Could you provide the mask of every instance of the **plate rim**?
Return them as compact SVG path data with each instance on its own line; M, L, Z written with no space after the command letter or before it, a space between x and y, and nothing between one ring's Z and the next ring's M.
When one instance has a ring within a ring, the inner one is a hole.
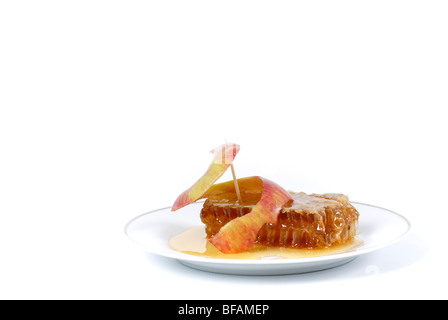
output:
M399 236L390 241L381 244L375 245L369 248L362 249L362 245L359 250L357 250L314 257L279 259L266 260L262 259L237 259L211 258L191 255L170 249L173 254L155 250L153 250L131 238L128 232L129 226L137 220L145 216L164 210L171 209L171 206L156 209L139 215L127 222L124 228L124 233L132 242L145 249L146 252L173 259L198 263L228 265L276 265L303 264L321 262L354 257L378 250L393 244L403 239L411 231L411 223L406 217L392 210L378 206L370 204L355 201L351 201L349 203L372 207L378 209L383 210L400 218L406 225L406 230ZM205 201L198 201L193 204L199 204Z

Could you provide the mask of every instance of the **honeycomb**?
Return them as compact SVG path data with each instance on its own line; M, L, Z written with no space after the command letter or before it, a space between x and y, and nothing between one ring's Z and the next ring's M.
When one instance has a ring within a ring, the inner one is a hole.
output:
M356 235L359 213L350 203L347 196L335 193L319 194L309 194L290 192L294 202L282 208L276 224L267 223L262 227L257 236L256 243L268 246L298 248L324 248L338 244L343 244L353 239ZM201 220L205 225L208 239L213 237L225 224L234 219L249 213L261 197L261 193L242 193L242 204L239 204L235 193L226 193L218 196L209 197L205 202L201 211Z

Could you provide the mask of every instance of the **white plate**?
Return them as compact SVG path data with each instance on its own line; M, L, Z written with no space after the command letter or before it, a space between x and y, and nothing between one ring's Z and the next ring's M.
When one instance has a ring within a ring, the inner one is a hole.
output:
M390 210L366 204L351 202L360 213L359 222L359 236L362 241L361 245L347 252L322 256L290 259L252 260L219 259L196 256L183 253L174 250L169 247L169 241L172 237L181 233L190 227L202 225L199 214L203 204L202 202L194 203L175 212L171 212L169 208L158 209L139 216L130 221L125 228L125 232L130 239L141 246L151 253L170 258L176 259L187 266L206 271L231 274L248 275L274 275L300 273L322 270L342 265L362 254L374 251L389 245L403 238L410 231L410 223L402 216Z

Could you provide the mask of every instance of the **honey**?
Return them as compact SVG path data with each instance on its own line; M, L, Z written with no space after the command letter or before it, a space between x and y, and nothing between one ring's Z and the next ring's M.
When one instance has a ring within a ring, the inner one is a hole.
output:
M291 192L293 202L283 207L275 224L269 223L265 224L258 233L255 243L266 247L276 247L310 249L325 248L348 243L355 238L359 214L355 208L348 201L348 197L341 194L316 194L308 195L304 193L297 193ZM226 193L218 196L210 197L206 200L201 211L201 220L205 225L207 238L214 236L225 224L234 219L249 213L261 197L261 193L242 193L243 203L239 203L234 193Z
M276 259L282 259L305 258L315 257L335 254L352 251L362 244L362 241L356 237L344 244L340 245L335 245L327 248L313 249L303 249L280 247L274 247L257 244L249 251L241 253L229 254L225 254L221 252L208 241L204 226L194 226L170 239L169 245L172 249L183 253L206 258L256 260L261 259L265 260Z

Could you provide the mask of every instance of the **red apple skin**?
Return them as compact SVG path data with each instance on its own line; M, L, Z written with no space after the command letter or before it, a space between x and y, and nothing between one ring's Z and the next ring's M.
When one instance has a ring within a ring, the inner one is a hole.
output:
M179 195L172 206L171 211L175 211L202 198L204 194L224 173L233 162L240 148L239 144L225 144L211 151L215 153L214 159L207 170L200 179L189 188Z
M250 213L235 219L226 224L216 235L209 240L217 249L224 253L238 253L247 251L251 249L254 243L259 231L265 223L276 223L277 219L282 207L287 203L293 200L288 192L277 184L265 178L259 177L252 177L249 179L261 179L263 187L261 199L255 206Z

